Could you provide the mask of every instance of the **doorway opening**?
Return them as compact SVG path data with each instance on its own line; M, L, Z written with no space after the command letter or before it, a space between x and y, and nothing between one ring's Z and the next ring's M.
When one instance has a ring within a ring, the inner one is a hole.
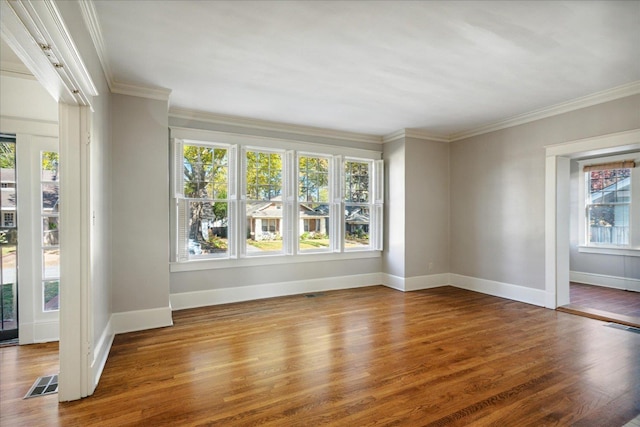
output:
M554 145L546 147L546 218L545 225L546 279L547 307L608 321L615 321L619 323L626 321L621 314L615 320L600 313L590 310L576 309L571 300L571 282L579 283L571 266L572 252L572 232L571 221L572 215L578 216L572 211L571 170L571 161L636 152L640 149L640 129L628 131ZM638 260L637 249L632 248L633 260ZM578 298L574 291L574 299ZM632 320L631 327L636 324ZM573 207L578 210L577 204ZM626 257L617 257L624 260Z

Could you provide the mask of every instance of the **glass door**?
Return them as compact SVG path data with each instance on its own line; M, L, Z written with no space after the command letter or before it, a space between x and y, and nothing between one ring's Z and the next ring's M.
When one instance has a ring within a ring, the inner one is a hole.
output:
M0 341L18 339L18 295L17 272L17 246L18 242L17 209L16 166L16 152L15 148L16 139L15 135L0 134Z

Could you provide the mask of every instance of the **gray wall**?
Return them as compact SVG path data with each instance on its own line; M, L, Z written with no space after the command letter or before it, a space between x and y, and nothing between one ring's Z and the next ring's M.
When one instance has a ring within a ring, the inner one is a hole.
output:
M586 253L581 253L578 251L579 239L579 222L582 215L578 200L579 172L578 160L571 161L570 180L570 210L571 214L570 221L570 270L576 272L604 275L636 279L640 279L640 257L627 256L623 255L610 255Z
M113 312L122 312L169 307L169 148L167 102L124 95L112 95L111 116L112 148L112 202L111 207L112 223L113 269L112 273L113 289Z
M384 227L384 246L382 266L382 272L399 277L405 277L405 141L402 139L384 144L383 153L385 172Z
M545 146L573 140L640 128L640 94L505 129L450 143L451 169L451 207L450 256L452 273L544 290L544 205L545 197L544 186Z
M91 186L91 206L95 214L95 221L92 230L92 242L91 253L93 312L92 310L94 345L106 328L112 314L111 287L111 218L110 213L111 195L110 116L110 92L96 52L82 17L78 2L57 2L56 6L60 9L64 21L97 88L99 95L92 100L91 156L90 160Z
M406 139L405 179L405 277L414 277L449 272L449 149L446 143L412 139Z
M403 278L417 277L449 272L449 146L445 143L409 138L403 138L385 144L383 154L385 162L385 246L383 256L383 273Z

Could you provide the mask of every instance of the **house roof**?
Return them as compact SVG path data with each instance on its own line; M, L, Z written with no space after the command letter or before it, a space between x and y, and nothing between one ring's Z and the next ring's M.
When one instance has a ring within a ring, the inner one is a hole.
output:
M282 218L283 214L282 208L282 204L275 201L246 202L246 213L248 218ZM328 217L328 211L323 209L315 209L305 204L300 204L300 212L302 217L314 217L319 218Z

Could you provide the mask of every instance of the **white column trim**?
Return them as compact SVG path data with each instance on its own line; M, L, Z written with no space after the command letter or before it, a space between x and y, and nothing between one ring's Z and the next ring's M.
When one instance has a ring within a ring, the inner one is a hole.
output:
M91 352L90 332L91 328L90 317L92 303L89 286L89 198L89 181L87 160L88 156L89 114L88 107L60 104L60 187L60 224L71 224L76 226L62 226L60 232L60 266L61 270L60 301L60 348L59 401L67 401L81 398L89 395Z

